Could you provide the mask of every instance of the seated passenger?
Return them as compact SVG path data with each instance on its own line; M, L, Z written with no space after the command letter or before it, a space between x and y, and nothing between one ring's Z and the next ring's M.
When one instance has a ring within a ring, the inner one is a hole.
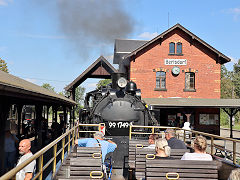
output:
M181 160L196 160L207 161L211 161L213 160L211 155L206 153L207 143L206 138L202 136L197 136L195 140L194 141L194 151L195 151L194 153L190 153L186 152L182 157Z
M240 180L240 168L236 168L238 169L233 169L228 179L229 180Z
M155 144L156 140L160 137L156 134L151 134L149 137L148 142L150 145L144 148L147 149L155 149Z
M87 138L79 139L75 140L75 144L82 147L97 147L101 145L102 157L102 162L104 163L106 155L111 152L112 152L116 149L117 145L113 141L109 140L108 141L104 140L103 141L104 136L102 132L97 132L94 134L94 138Z
M171 152L171 148L168 145L168 143L166 139L161 139L163 138L159 139L156 142L156 149L155 147L156 153L155 158L158 159L173 159L169 157Z
M171 128L165 130L165 137L168 142L168 144L171 148L172 149L187 149L187 148L183 141L180 140L175 137L175 133L174 129L169 129Z

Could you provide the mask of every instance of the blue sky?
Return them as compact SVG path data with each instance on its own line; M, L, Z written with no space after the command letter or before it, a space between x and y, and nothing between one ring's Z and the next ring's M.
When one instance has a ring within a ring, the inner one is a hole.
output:
M101 55L102 55L112 62L113 47L115 38L141 39L150 39L161 33L177 23L179 23L218 50L232 59L231 63L226 64L227 68L231 69L234 62L240 59L239 48L240 50L240 1L234 0L203 0L199 1L189 0L174 0L170 1L154 0L53 0L0 0L0 20L1 24L0 33L0 57L7 62L10 73L39 85L46 83L51 84L57 92L63 91L64 87L71 82L89 66ZM87 80L83 85L87 90L93 90L98 79Z

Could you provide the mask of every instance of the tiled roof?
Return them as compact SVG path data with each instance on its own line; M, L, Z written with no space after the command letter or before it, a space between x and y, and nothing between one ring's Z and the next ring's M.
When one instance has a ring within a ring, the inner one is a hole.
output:
M114 55L113 64L118 64L119 62L122 58L123 57L127 55L136 49L140 47L147 42L149 41L143 40L137 40L121 39L117 39L115 40L114 51Z
M221 64L232 61L231 60L231 59L217 50L207 43L191 32L185 28L181 25L179 24L177 24L175 25L159 35L151 40L147 42L130 53L124 56L126 57L123 58L128 58L132 56L137 54L140 51L148 46L154 42L159 40L161 39L170 32L178 28L179 29L180 29L192 37L192 39L197 41L204 45L204 46L208 48L212 51L216 53L219 57L220 62Z

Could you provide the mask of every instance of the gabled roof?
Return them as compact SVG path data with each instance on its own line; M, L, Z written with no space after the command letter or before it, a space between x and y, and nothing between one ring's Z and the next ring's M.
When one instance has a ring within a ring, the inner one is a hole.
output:
M70 90L77 87L88 78L99 78L110 79L112 73L117 72L117 70L102 56L101 56L91 65L80 75L72 82L67 86L65 88L66 91L72 91Z
M113 64L117 64L122 60L122 56L123 57L130 53L136 49L140 47L146 43L147 42L149 41L143 40L137 40L121 39L115 39L114 51L114 55Z
M0 95L4 96L13 97L21 99L30 99L40 102L38 101L50 102L66 104L71 105L76 105L76 102L61 95L42 87L25 80L7 73L0 70Z
M165 35L166 35L170 32L178 28L179 29L180 29L186 33L190 36L191 36L193 40L195 40L199 42L206 47L218 55L220 60L221 64L223 63L230 62L231 60L231 59L220 52L211 46L207 43L191 32L185 28L181 25L179 24L177 24L175 25L164 32L151 40L147 42L143 45L133 51L129 54L124 57L124 59L131 57L137 54L137 53L145 48L154 42L160 40L158 39L163 39Z

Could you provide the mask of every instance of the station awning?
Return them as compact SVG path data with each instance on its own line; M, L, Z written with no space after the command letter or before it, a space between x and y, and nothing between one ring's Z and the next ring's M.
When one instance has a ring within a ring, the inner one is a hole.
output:
M76 102L72 100L54 92L32 83L25 80L2 71L0 71L0 97L2 96L10 98L14 98L16 102L17 101L26 102L28 101L45 102L57 104L61 104L66 105L73 106L77 104Z
M240 99L213 99L193 98L143 98L146 104L153 106L155 107L153 108L179 108L190 107L194 108L201 107L222 108L240 108Z

